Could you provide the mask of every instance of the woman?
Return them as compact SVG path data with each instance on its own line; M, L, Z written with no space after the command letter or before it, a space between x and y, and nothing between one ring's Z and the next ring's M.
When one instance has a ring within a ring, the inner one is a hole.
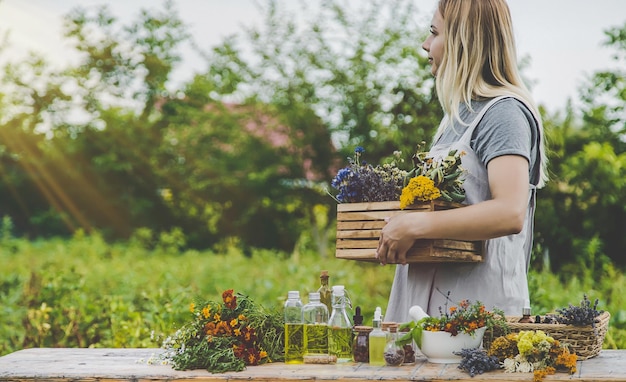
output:
M385 319L400 322L407 322L409 307L419 304L429 315L439 315L439 309L465 299L483 302L488 309L497 307L509 315L519 315L529 302L527 275L531 251L536 188L543 186L547 178L542 126L538 112L518 73L516 51L510 14L505 0L440 0L432 21L430 34L422 46L428 54L439 100L445 113L430 151L432 157L440 156L455 148L465 152L461 162L467 173L464 183L467 207L445 211L408 213L391 218L382 231L377 253L381 265L392 262L405 264L406 253L416 240L445 238L463 240L485 240L484 262L467 264L414 264L397 266Z

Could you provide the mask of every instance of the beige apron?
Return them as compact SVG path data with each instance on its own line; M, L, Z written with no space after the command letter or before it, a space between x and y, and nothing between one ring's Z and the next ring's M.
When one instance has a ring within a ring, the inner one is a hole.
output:
M390 295L388 306L384 316L385 321L405 322L409 320L408 311L411 306L419 305L430 315L439 315L439 308L446 309L466 298L472 301L481 301L489 311L495 307L503 310L508 315L520 315L524 306L529 300L527 274L531 254L536 187L530 183L527 214L523 230L518 234L490 239L485 242L483 262L466 264L460 263L418 264L397 265L395 276ZM466 192L466 204L474 204L491 198L488 180L487 170L470 146L472 133L488 109L497 101L505 97L499 97L486 104L459 140L451 145L439 145L435 143L430 152L433 157L445 155L453 148L463 151L467 154L462 157L462 165L467 172L464 184ZM446 294L450 292L450 301L446 304Z

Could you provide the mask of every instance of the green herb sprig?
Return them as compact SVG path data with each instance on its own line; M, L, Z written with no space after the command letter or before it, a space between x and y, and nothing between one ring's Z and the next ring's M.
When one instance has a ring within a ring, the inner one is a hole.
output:
M249 366L284 360L284 329L282 313L268 310L254 303L249 297L242 294L234 294L232 288L223 292L221 302L210 301L201 303L193 303L189 306L194 319L184 325L171 336L165 339L162 346L165 351L160 357L176 370L205 369L213 373L221 373L229 371L240 371Z

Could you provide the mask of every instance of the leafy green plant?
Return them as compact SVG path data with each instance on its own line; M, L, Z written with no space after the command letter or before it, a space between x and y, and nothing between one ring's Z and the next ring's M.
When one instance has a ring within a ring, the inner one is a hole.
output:
M165 339L162 347L166 350L159 358L171 363L176 370L196 369L206 369L211 372L241 371L247 366L253 366L269 362L283 361L283 325L282 314L276 311L272 312L257 304L249 297L229 289L222 293L222 302L211 301L190 304L192 319L173 334Z
M463 333L473 335L477 329L484 327L488 329L497 327L507 331L508 326L503 311L495 308L491 311L487 311L484 305L479 301L471 302L468 300L463 300L457 305L447 308L440 307L440 315L435 317L433 316L428 316L421 318L418 322L412 321L401 325L400 329L409 329L409 331L398 340L398 343L403 345L408 344L414 341L420 346L423 331L442 331L450 333L451 337Z
M319 270L329 269L330 285L343 284L349 289L354 307L360 306L366 323L371 323L375 306L386 307L395 268L319 256L319 252L303 250L292 255L270 250L255 250L246 255L234 246L225 246L220 252L187 250L179 253L160 252L133 241L108 243L97 233L87 234L79 232L71 239L28 240L19 238L11 238L11 245L0 246L0 313L2 317L0 328L0 355L31 347L114 347L141 348L161 346L163 340L189 320L189 302L196 300L219 300L223 290L234 287L268 309L281 309L287 290L299 290L304 295L319 288ZM600 276L565 274L555 274L549 271L531 271L529 275L533 314L549 313L580 299L581 291L587 291L590 300L602 295L603 309L611 312L610 329L605 338L604 348L626 348L625 274L617 268L605 265ZM287 281L275 275L291 275Z

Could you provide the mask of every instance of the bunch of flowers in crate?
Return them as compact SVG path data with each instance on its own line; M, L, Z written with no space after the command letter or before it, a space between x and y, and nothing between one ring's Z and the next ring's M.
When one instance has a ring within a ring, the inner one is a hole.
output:
M428 152L419 150L425 143L418 145L418 150L412 157L413 168L405 171L400 167L404 162L399 151L393 152L393 159L387 163L376 165L370 164L362 158L365 150L362 146L356 147L353 158L348 158L349 165L339 170L330 185L338 192L334 197L338 203L379 202L400 200L402 210L417 201L425 202L439 199L450 202L462 202L465 198L465 192L463 188L461 160L462 153L455 151L450 151L447 156L437 159L430 157Z
M350 164L339 171L330 184L338 191L335 197L337 203L337 229L336 258L369 261L377 261L376 250L381 232L388 218L401 213L422 211L427 212L463 207L465 192L463 187L464 173L461 163L463 152L451 151L441 158L433 158L429 152L419 150L425 144L422 142L417 151L412 157L412 165L404 171L400 152L395 152L392 158L382 165L372 165L363 160L365 150L360 146L355 149L354 158L348 158ZM478 241L466 241L447 239L424 239L417 241L407 254L406 261L411 263L418 262L482 262L482 243Z

